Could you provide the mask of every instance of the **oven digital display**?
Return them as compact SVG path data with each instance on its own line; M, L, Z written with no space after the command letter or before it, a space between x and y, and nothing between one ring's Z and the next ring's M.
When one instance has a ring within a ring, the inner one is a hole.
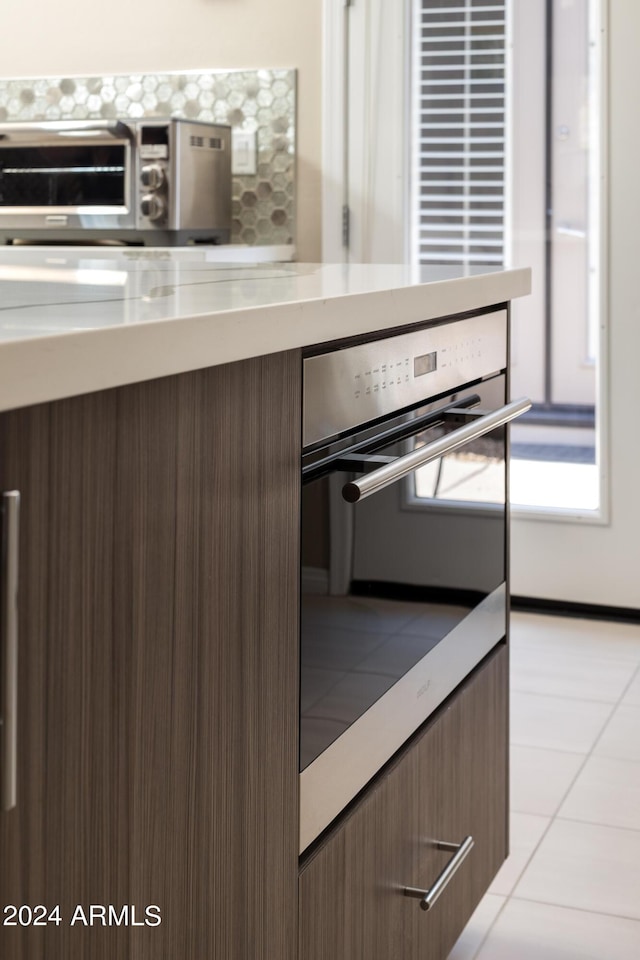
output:
M432 372L437 369L437 350L428 354L422 355L414 358L414 378L416 378Z

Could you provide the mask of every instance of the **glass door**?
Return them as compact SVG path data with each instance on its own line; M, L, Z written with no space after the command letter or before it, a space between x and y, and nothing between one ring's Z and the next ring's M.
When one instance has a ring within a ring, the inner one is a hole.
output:
M531 5L511 3L512 67L512 156L511 263L529 262L534 268L534 292L527 302L513 305L512 382L516 391L527 389L536 402L527 423L520 424L513 434L512 501L516 508L533 508L560 517L569 513L584 519L599 520L604 512L604 441L598 368L601 361L602 276L601 225L601 46L598 25L599 2L576 0L568 3L546 0Z
M589 3L590 99L579 112L581 137L589 129L593 195L599 194L588 223L590 319L581 328L582 357L595 357L595 430L584 421L574 427L565 422L558 447L595 449L599 509L527 507L512 510L512 588L515 594L561 601L638 609L638 518L640 509L634 447L636 405L629 402L629 387L637 382L636 359L640 352L640 326L637 321L637 156L640 151L638 125L629 120L634 92L640 84L640 61L635 40L640 29L640 6L633 0L593 0ZM348 76L353 80L348 111L359 125L350 124L348 181L356 198L372 160L385 175L366 198L366 220L357 208L359 228L351 230L347 256L354 261L385 262L414 259L409 225L415 211L414 121L415 83L405 66L418 63L416 20L420 0L394 4L373 1L349 6ZM545 197L545 148L546 0L508 0L503 41L506 74L507 188L505 192L508 264L532 267L534 294L513 303L513 357L517 391L542 403L545 396L546 342ZM590 465L557 460L538 461L530 457L524 470L586 470ZM531 424L519 442L547 446L551 425ZM452 23L451 14L467 10L464 0L438 4L441 22ZM341 131L344 118L333 99L325 118L330 130L332 119ZM386 18L379 30L363 16L369 10L384 12ZM340 260L346 255L339 242L324 253L327 260ZM345 47L336 46L336 70L341 70ZM470 4L475 10L502 5L487 1ZM574 0L556 0L568 16ZM339 207L327 227L342 223L342 211ZM585 482L571 482L571 491L586 490ZM554 318L556 323L572 322L566 315ZM567 217L569 230L582 225ZM363 90L376 90L369 103ZM553 474L545 486L554 492ZM399 15L392 25L388 24L392 11ZM406 191L390 189L400 182ZM360 242L360 233L366 233L367 244Z
M516 508L598 516L601 503L602 444L596 430L600 318L600 56L596 0L534 0L525 4L507 0L413 0L412 36L413 62L411 143L412 147L411 257L414 262L533 266L533 296L513 305L512 392L532 397L534 408L513 431L511 499Z

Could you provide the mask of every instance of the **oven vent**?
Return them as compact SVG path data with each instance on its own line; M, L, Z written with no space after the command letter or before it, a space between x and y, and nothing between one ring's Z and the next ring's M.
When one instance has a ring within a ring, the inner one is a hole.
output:
M217 150L222 150L224 146L222 138L216 137L205 137L198 135L191 135L189 139L191 147L200 148L205 148Z

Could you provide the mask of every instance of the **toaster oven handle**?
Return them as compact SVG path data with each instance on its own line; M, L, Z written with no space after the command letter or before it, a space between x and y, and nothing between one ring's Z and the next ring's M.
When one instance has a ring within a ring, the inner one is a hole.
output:
M123 139L130 139L134 136L130 127L120 120L64 120L56 121L12 122L0 123L0 140L16 140L22 143L34 141L41 144L44 137L47 141L74 136L81 137L85 135Z
M342 490L343 498L348 502L354 503L388 486L433 460L441 457L522 415L530 409L532 404L528 398L521 398L483 416L430 443L420 447L358 479L345 484Z

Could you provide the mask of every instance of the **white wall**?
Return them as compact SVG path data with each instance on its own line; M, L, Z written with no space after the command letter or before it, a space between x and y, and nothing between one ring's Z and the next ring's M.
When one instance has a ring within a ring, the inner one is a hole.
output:
M162 0L54 0L2 0L0 36L0 74L4 77L63 75L82 75L171 70L276 67L298 68L298 136L297 243L299 260L319 261L321 242L320 171L321 141L321 0Z

